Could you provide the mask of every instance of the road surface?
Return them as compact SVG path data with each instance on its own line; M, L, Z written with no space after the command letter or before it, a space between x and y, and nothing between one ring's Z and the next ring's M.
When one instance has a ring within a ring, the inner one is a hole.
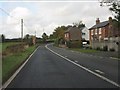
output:
M44 45L40 46L27 63L15 78L8 86L7 88L117 88L119 87L118 80L118 66L119 60L114 60L114 59L91 56L86 54L76 52L61 48L55 47L54 48L52 44L46 46Z

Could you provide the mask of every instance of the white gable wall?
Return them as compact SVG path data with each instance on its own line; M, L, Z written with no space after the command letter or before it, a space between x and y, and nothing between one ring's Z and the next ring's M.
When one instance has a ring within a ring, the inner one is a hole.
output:
M87 27L86 27L82 29L82 33L85 33L83 34L82 34L82 38L85 38L85 40L89 40L89 31Z

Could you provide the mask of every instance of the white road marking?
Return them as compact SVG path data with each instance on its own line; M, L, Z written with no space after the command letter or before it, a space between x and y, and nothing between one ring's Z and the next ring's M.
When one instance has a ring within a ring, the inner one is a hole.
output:
M103 76L102 76L95 72L81 65L76 63L69 59L57 53L49 48L48 49L48 45L51 45L49 44L45 46L46 48L47 49L53 53L68 61L83 69L92 74L110 83L118 87L120 87L120 85L113 81Z
M40 46L29 56L29 58L16 70L16 71L5 83L1 88L0 86L0 90L4 90L6 87L7 89L7 87L12 81L21 70L26 64L33 55L37 50Z
M73 51L71 50L71 52L75 52Z
M94 70L97 72L101 74L103 74L105 73L99 70Z
M120 60L119 58L111 57L110 56L111 59Z
M78 63L79 62L75 60L74 62Z

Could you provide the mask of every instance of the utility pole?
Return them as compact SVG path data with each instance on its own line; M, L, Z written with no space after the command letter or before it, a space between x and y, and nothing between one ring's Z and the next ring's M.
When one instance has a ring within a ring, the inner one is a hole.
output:
M35 38L36 36L36 29L35 31Z
M21 42L23 42L23 19L21 19Z

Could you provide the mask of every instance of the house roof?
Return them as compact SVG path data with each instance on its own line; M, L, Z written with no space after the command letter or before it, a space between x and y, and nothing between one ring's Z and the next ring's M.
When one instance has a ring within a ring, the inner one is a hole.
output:
M65 33L70 32L72 30L78 30L78 28L76 27L69 27L68 30L65 31Z
M70 32L72 30L79 30L77 29L82 30L86 27L76 28L78 27L76 27L69 27L68 30L65 31L65 33Z
M109 24L109 21L106 21L102 22L98 24L95 25L89 29L89 30L97 28L103 27Z

